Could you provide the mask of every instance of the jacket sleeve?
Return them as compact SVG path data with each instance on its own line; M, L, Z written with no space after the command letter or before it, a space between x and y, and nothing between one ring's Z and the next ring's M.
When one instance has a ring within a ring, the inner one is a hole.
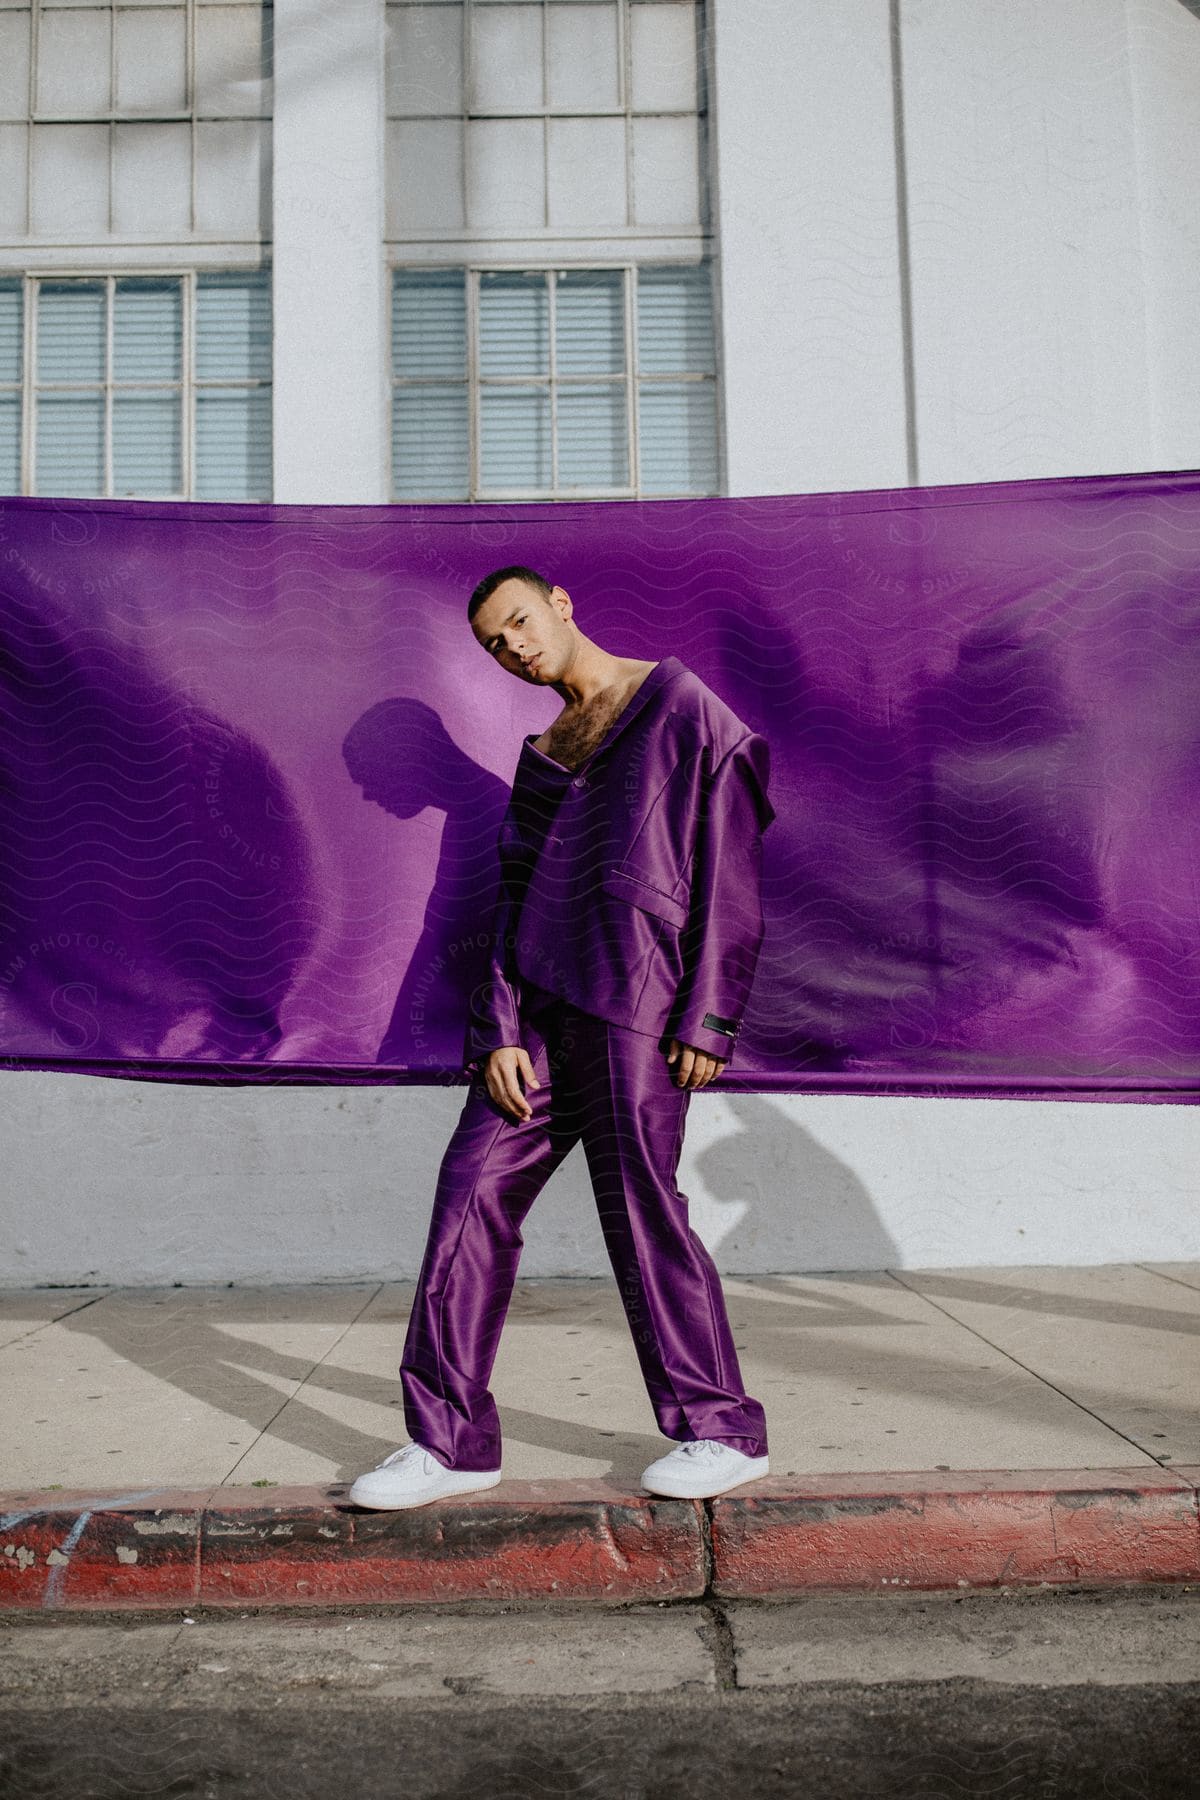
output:
M755 972L764 931L762 900L762 834L776 815L767 795L770 769L769 745L764 737L751 732L729 750L704 781L694 857L689 917L680 940L684 971L671 1014L671 1033L683 1043L730 1062Z
M523 992L513 956L519 903L511 872L502 860L488 936L488 954L482 981L472 990L464 1042L464 1068L472 1075L482 1072L482 1065L493 1049L522 1043L518 1016Z

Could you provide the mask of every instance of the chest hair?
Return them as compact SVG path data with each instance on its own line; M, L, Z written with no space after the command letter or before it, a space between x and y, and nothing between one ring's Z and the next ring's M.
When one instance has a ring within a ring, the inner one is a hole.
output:
M641 685L649 671L642 669L619 690L602 696L586 711L565 712L535 741L537 747L567 768L574 769L584 762L599 743Z

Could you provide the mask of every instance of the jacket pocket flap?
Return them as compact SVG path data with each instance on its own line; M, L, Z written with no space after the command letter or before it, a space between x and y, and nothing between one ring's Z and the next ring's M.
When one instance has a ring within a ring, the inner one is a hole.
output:
M688 908L668 893L629 871L619 868L612 868L605 871L601 879L603 889L682 929L687 924Z

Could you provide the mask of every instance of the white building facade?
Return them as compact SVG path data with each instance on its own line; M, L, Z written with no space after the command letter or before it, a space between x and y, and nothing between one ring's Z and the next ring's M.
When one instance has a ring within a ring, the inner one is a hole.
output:
M1190 172L1200 158L1200 0L441 0L0 1L0 492L337 503L746 495L1200 467L1200 217ZM441 1152L463 1099L460 1089L222 1089L12 1072L2 1078L9 1146L0 1283L288 1281L415 1275ZM1187 1258L1200 1255L1194 1107L703 1094L693 1098L680 1176L695 1226L728 1272ZM579 1151L529 1218L523 1274L592 1274L608 1267Z

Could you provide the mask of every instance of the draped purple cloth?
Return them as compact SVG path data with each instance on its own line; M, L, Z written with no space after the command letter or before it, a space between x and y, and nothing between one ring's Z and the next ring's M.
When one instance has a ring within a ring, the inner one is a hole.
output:
M474 641L464 610L472 586L498 564L528 563L571 592L578 624L609 651L637 658L676 654L771 744L773 821L764 840L766 937L727 1089L1192 1102L1200 1087L1200 474L1189 471L799 496L573 504L305 506L12 498L0 500L0 821L0 1066L188 1081L460 1083L467 1000L486 963L497 832L524 734L549 724L559 701L508 676Z

